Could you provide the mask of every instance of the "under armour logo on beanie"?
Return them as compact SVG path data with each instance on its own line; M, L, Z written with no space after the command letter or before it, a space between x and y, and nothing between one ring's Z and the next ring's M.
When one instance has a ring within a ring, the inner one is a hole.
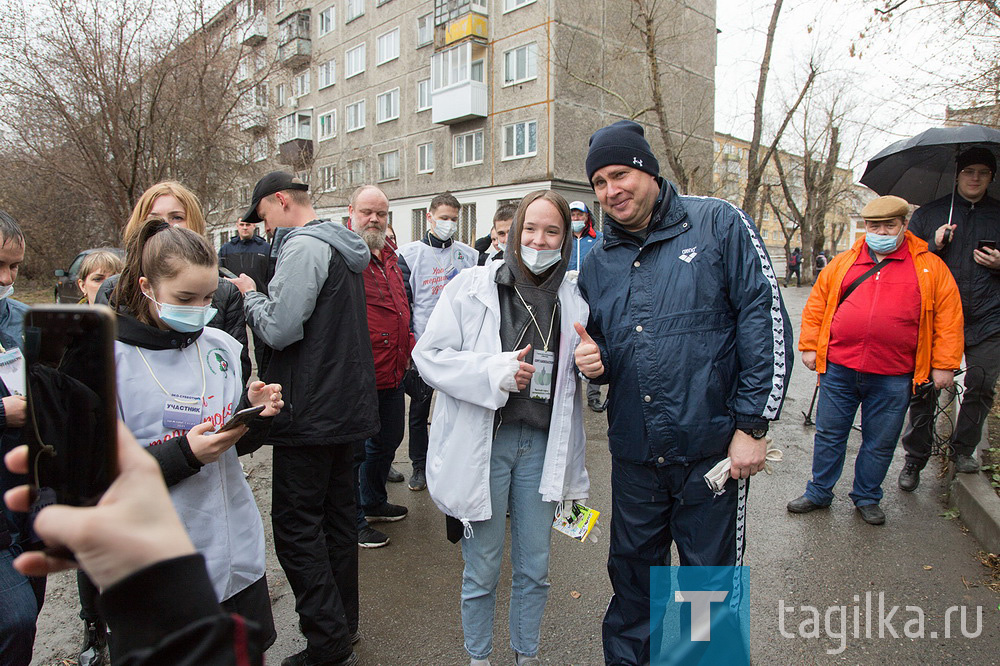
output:
M590 138L588 154L586 160L587 181L591 181L595 172L608 165L623 165L638 169L655 176L659 176L659 166L644 135L642 126L631 120L622 120L598 130Z

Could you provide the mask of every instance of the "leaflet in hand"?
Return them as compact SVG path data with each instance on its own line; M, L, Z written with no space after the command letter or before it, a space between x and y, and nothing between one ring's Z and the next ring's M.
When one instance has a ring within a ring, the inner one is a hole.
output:
M567 503L558 503L553 524L554 529L582 542L586 540L596 525L600 512L573 501L570 509L564 509Z

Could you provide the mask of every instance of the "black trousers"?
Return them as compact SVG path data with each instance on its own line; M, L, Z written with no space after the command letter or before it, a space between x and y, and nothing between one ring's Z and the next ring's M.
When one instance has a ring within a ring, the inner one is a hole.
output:
M972 455L981 438L983 424L991 408L995 395L995 386L1000 375L1000 332L976 344L965 347L965 360L964 393L951 444L955 454ZM939 392L932 389L917 394L911 399L909 415L901 440L906 454L906 462L916 464L921 470L931 456L934 431L934 414Z
M266 574L246 588L221 603L222 608L230 613L235 613L254 623L258 626L262 640L262 650L266 651L276 641L276 630L274 624L271 601L266 576Z
M272 521L276 553L295 596L300 628L307 640L308 652L312 658L336 661L347 658L351 652L350 635L357 630L359 619L357 521L353 472L353 444L345 443L325 446L274 446L273 456Z
M409 432L409 438L408 453L414 470L425 470L429 438L428 433L428 421L430 414L433 393L429 391L426 400L411 399L408 418Z

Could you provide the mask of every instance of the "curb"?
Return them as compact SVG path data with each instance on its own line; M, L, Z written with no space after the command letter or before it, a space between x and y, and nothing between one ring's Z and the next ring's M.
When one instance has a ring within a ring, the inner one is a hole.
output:
M986 475L981 472L974 474L956 474L952 472L953 476L950 487L949 505L959 510L959 518L986 551L992 553L1000 553L1000 498L990 484ZM984 442L988 442L988 427L985 423L980 446Z

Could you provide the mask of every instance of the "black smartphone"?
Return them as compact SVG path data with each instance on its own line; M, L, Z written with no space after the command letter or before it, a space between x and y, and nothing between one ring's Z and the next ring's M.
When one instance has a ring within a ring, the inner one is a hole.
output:
M994 240L986 240L982 239L977 241L977 249L982 250L985 248L989 248L993 250L997 250L997 242Z
M219 266L219 271L224 277L228 278L237 279L239 276L230 270L224 267Z
M218 434L227 431L236 427L248 425L251 421L265 409L265 405L254 406L239 411L235 414L215 432Z
M62 305L44 305L30 308L24 318L24 351L26 366L27 420L23 435L29 448L29 477L36 495L34 511L53 503L83 506L95 505L117 474L117 447L116 390L114 352L115 322L112 310L106 306Z

